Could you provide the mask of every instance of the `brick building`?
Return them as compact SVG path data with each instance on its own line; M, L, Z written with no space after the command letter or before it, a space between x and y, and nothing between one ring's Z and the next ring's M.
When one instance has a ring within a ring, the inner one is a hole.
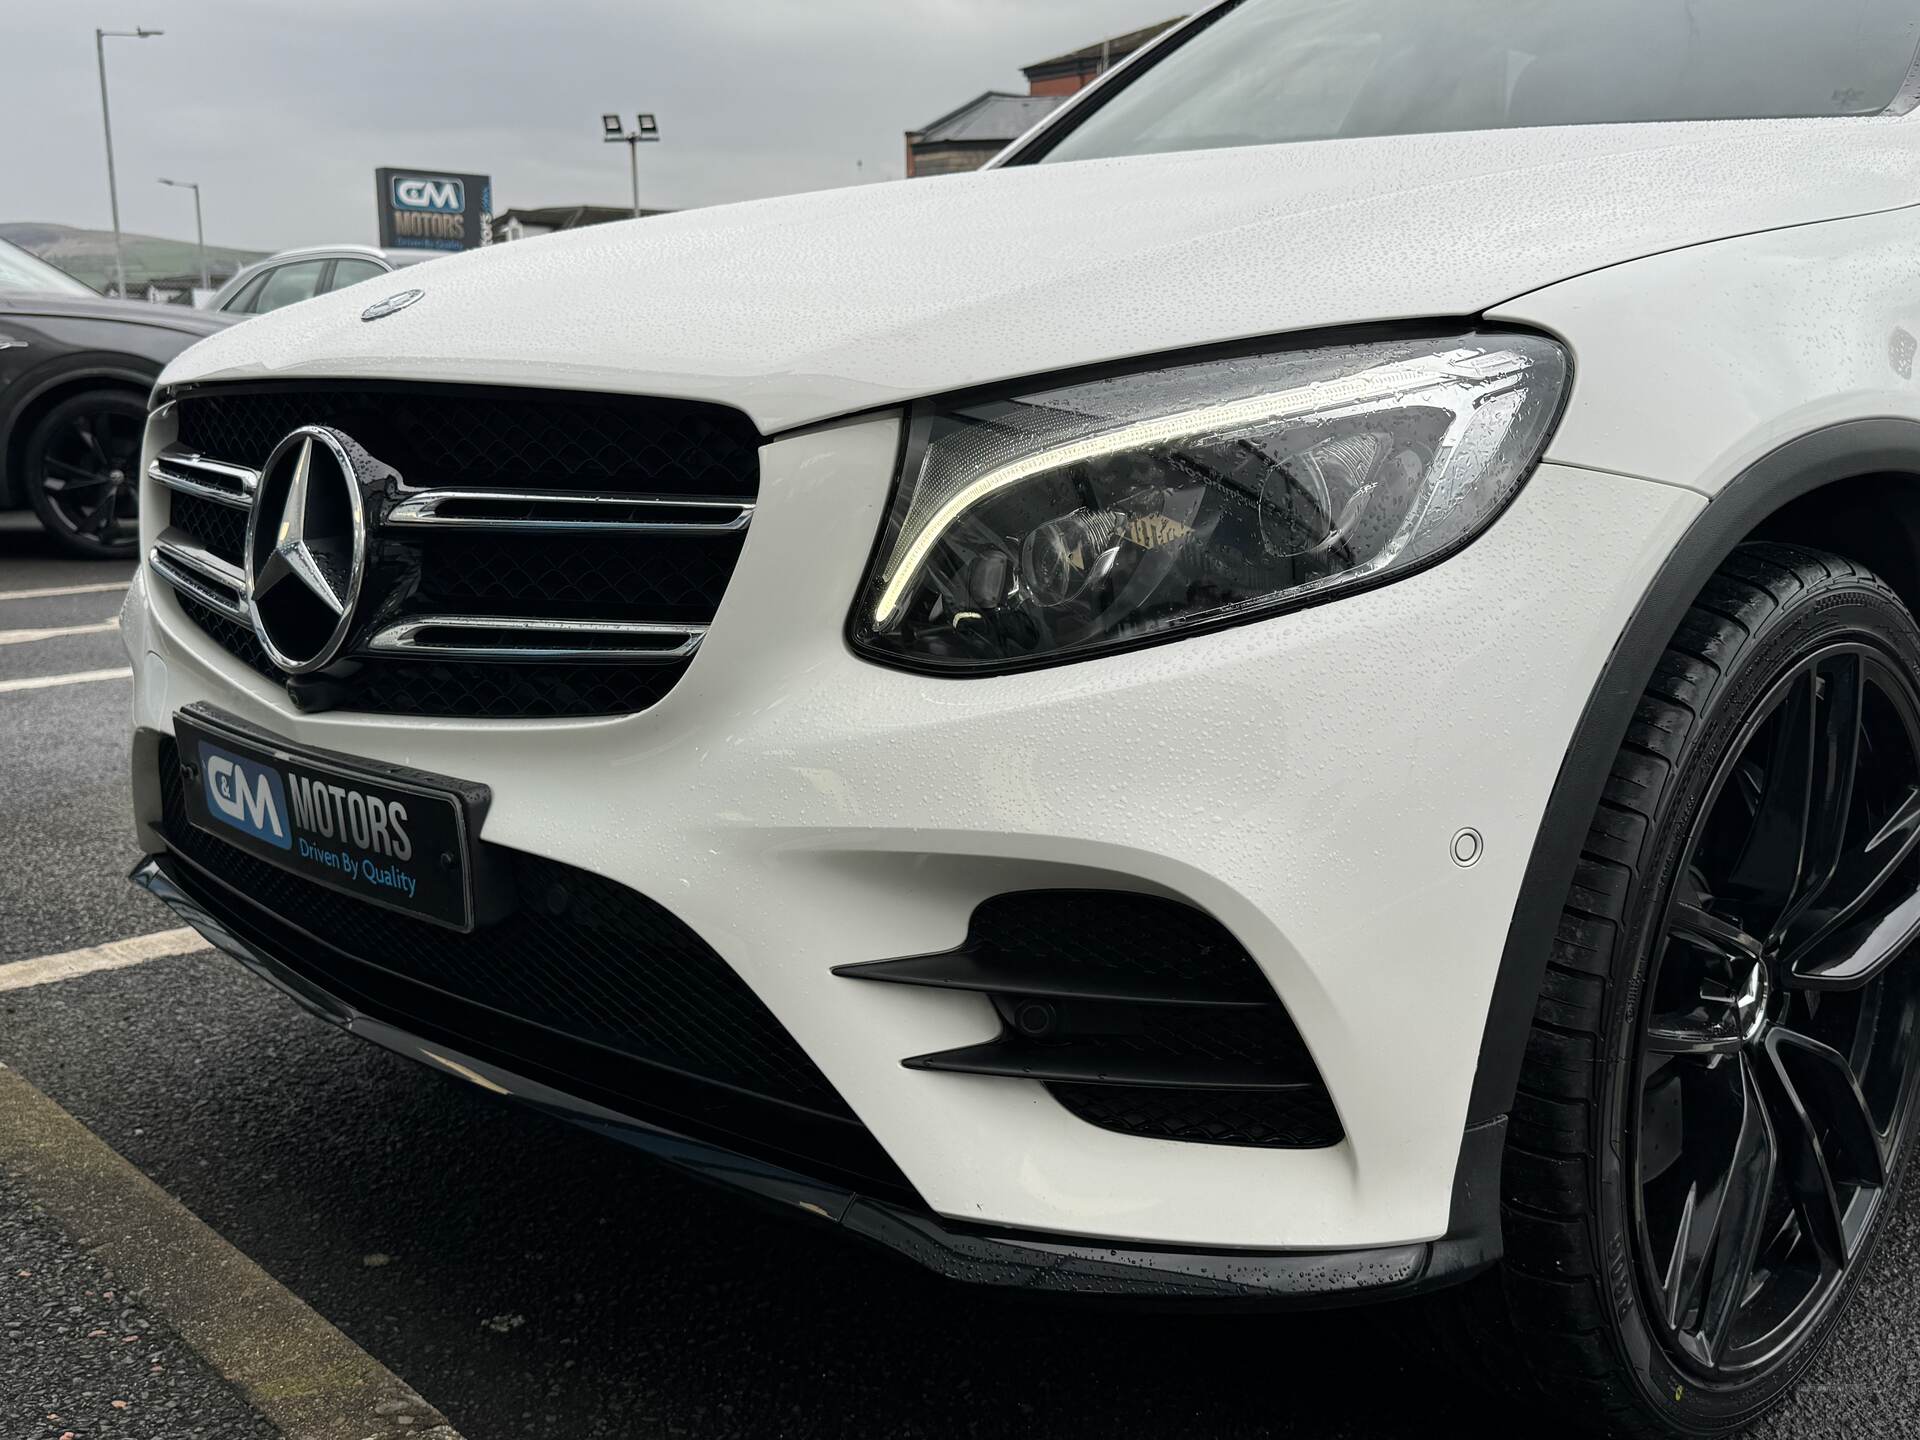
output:
M635 218L632 209L623 206L581 205L564 205L534 208L508 209L493 218L493 239L495 243L517 240L558 231ZM642 209L639 218L672 212Z
M1023 74L1029 82L1029 95L1059 97L1077 92L1109 68L1129 56L1185 17L1174 17L1128 33L1103 40L1077 50L1023 67Z
M1175 17L1022 67L1029 86L1026 94L990 90L918 130L906 132L906 176L933 175L975 170L1035 124L1063 101L1185 17Z

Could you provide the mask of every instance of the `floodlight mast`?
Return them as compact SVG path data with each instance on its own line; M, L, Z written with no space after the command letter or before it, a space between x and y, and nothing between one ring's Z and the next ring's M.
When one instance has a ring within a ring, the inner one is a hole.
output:
M630 152L630 174L632 189L632 213L635 218L640 217L637 162L637 147L639 143L659 142L660 138L656 117L650 113L636 114L636 127L631 131L626 130L622 115L605 112L602 117L604 143L626 143Z

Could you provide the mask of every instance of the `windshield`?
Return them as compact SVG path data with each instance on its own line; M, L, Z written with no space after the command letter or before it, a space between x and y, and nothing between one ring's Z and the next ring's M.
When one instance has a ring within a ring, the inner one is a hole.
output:
M0 240L0 291L19 291L93 296L98 293L80 281L24 250L4 240Z
M1909 0L1344 0L1241 0L1144 68L1070 127L1043 155L1052 161L1333 138L1598 123L1877 114L1900 101L1920 43L1920 6Z

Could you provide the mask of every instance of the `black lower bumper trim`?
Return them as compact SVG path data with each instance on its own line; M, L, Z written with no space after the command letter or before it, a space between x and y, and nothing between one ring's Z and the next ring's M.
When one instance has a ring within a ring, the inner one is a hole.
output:
M664 1128L359 1010L345 999L320 989L198 896L193 878L172 856L144 858L129 877L221 949L323 1020L408 1058L628 1144L690 1175L828 1221L951 1279L1034 1292L1155 1302L1309 1307L1354 1303L1419 1292L1463 1280L1497 1258L1498 1246L1452 1239L1357 1251L1279 1252L1151 1247L1062 1235L999 1231L957 1223ZM1461 1163L1465 1174L1475 1147L1470 1143Z

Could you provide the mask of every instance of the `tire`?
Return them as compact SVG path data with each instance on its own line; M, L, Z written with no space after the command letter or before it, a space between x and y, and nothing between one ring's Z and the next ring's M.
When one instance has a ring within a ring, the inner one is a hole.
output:
M136 554L140 448L145 419L145 404L134 391L103 387L68 396L50 408L30 433L24 451L24 485L27 498L44 528L66 553L89 558L125 558Z
M1892 1213L1914 1126L1920 956L1908 938L1868 947L1842 921L1857 879L1865 919L1920 902L1920 822L1903 807L1920 805L1920 628L1882 580L1841 557L1797 546L1751 543L1736 550L1696 600L1642 698L1590 828L1538 1002L1511 1122L1502 1185L1505 1260L1459 1298L1483 1362L1584 1426L1612 1435L1717 1437L1749 1426L1804 1374L1832 1330Z

